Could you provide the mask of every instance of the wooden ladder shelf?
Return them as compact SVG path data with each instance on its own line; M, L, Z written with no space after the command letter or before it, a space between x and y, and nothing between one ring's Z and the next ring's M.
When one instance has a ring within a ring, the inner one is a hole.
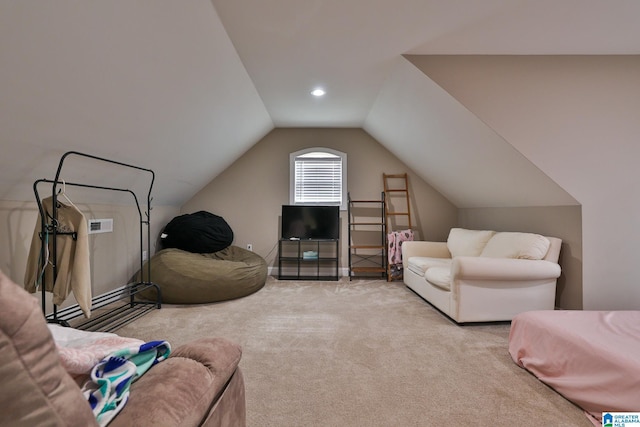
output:
M407 173L399 174L389 174L383 173L384 194L386 195L385 216L386 233L390 233L394 231L406 230L412 228L412 222L410 208L410 202L408 186L408 177ZM402 279L402 264L393 264L387 255L387 280Z

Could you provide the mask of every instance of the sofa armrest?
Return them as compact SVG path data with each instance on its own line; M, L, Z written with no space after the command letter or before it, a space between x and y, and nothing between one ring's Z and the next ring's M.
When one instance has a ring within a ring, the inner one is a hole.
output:
M179 347L172 352L170 357L180 357L194 360L202 364L215 375L224 375L228 377L232 374L241 359L242 351L240 346L223 338L202 338Z
M411 257L417 256L421 257L442 258L451 258L451 255L447 247L447 242L415 241L406 241L402 243L402 258L407 260Z
M142 419L146 425L179 426L200 426L206 418L211 416L211 412L236 370L241 357L241 347L223 338L204 338L183 345L172 351L170 357L154 366L131 385L131 392L129 400L126 405L110 424L109 427L126 427L140 424ZM244 394L240 397L244 399Z
M452 281L457 279L507 281L520 281L554 279L559 277L561 273L561 267L556 263L543 260L512 259L508 258L472 257L464 257L454 257L452 262L451 277Z

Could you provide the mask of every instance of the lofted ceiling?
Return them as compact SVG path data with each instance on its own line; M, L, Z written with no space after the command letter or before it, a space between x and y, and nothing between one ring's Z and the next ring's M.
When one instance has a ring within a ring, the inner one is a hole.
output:
M312 0L303 2L292 0L258 1L212 0L223 24L276 125L281 127L302 126L362 126L384 82L394 70L400 55L459 54L617 54L640 53L639 30L640 4L632 0L605 2L594 0L447 0ZM320 101L307 96L315 85L323 86L329 94Z
M35 2L0 0L0 200L33 200L31 185L35 179L53 176L60 154L74 149L156 170L155 203L180 206L233 162L274 127L362 127L459 207L576 204L575 199L412 64L414 56L435 55L640 54L640 3L635 0L400 0L389 1L339 0L211 0L77 1ZM113 172L81 167L65 176L69 181L118 180ZM318 85L328 91L324 98L313 98L309 92Z

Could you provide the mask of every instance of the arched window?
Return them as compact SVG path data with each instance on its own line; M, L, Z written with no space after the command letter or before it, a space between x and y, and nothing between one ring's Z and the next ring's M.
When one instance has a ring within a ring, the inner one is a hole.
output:
M346 153L324 148L315 147L298 151L290 154L290 204L325 205L339 205L342 209L346 209Z

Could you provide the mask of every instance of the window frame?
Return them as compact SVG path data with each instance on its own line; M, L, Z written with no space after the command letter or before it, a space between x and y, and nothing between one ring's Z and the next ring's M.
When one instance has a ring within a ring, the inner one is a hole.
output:
M291 153L289 157L290 171L289 184L290 182L289 197L289 203L292 205L336 205L340 206L340 210L347 210L347 154L340 151L324 147L310 147ZM340 158L341 168L341 203L317 202L296 202L295 198L296 190L296 161L298 157L308 154L314 152L326 153Z

